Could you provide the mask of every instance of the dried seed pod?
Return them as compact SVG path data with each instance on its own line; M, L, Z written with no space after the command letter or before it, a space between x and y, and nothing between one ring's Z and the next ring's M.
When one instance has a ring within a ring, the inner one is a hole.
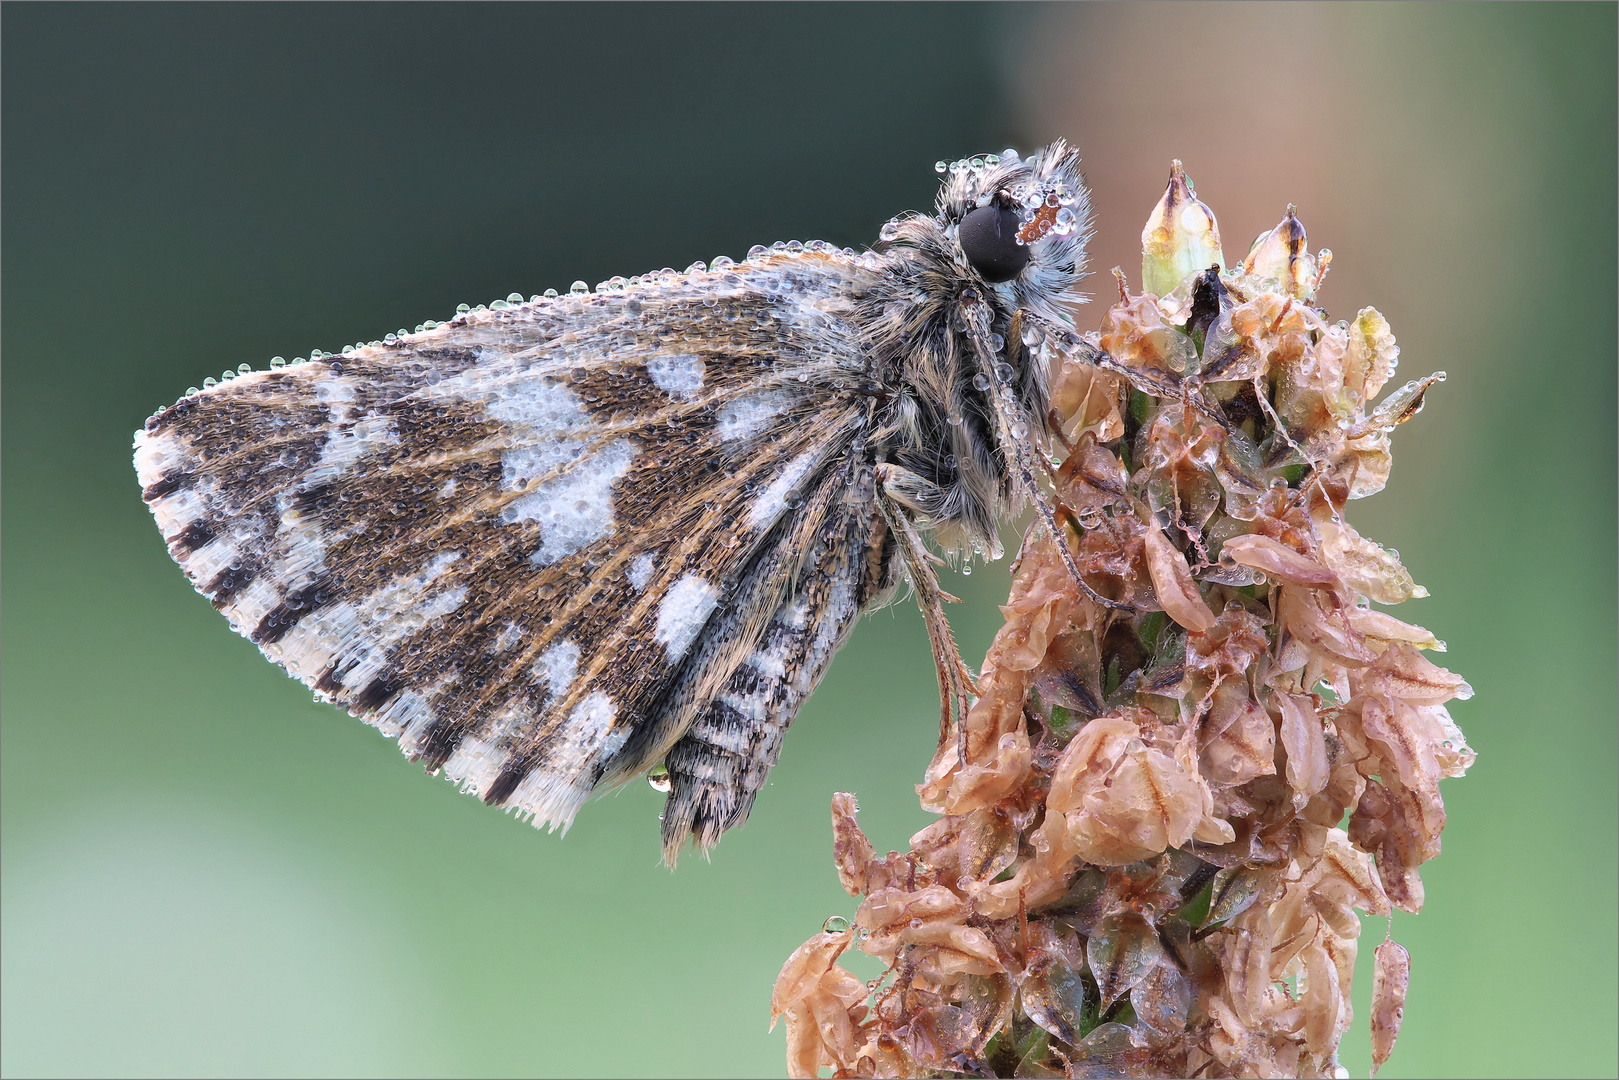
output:
M1189 570L1184 556L1158 528L1151 528L1144 534L1148 568L1155 592L1166 613L1179 625L1199 634L1215 624L1215 616L1203 599Z
M1089 938L1086 948L1088 966L1096 981L1104 1010L1148 976L1155 966L1166 960L1163 948L1153 927L1138 915L1120 915L1105 920Z
M1385 941L1374 950L1373 988L1370 1018L1373 1062L1372 1075L1387 1061L1392 1052L1403 1021L1404 1005L1409 986L1410 959L1407 950L1390 939Z

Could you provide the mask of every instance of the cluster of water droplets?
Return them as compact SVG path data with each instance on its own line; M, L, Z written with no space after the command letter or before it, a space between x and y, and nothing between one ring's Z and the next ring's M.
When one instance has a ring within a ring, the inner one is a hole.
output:
M1034 240L1025 241L1020 235L1017 241L1021 246L1048 235L1068 236L1080 227L1081 221L1075 207L1081 195L1061 178L1048 181L1039 180L1032 176L1005 190L1019 207L1021 228L1027 228L1043 215L1045 220L1043 227L1036 227ZM1015 149L1008 148L1000 154L990 154L959 159L953 162L937 161L934 166L936 173L958 179L969 177L980 179L991 170L1003 164L1019 164L1023 161ZM994 190L984 190L977 196L976 206L988 206L998 192Z
M670 267L631 277L616 276L597 284L594 290L583 280L574 281L565 295L552 288L525 298L522 293L515 292L486 304L457 304L454 318L516 308L525 304L538 305L556 300L625 293L637 288L666 286L695 275L727 275L743 264L755 264L779 256L797 257L807 254L849 259L866 269L875 270L881 266L881 258L870 252L860 253L849 247L840 247L825 240L792 240L768 245L753 245L741 263L725 255L716 256L711 262L695 261L683 272ZM426 319L411 331L402 328L377 340L343 346L339 354L313 349L307 358L300 357L289 361L277 355L269 361L268 370L278 371L288 366L349 356L364 348L391 345L404 338L434 330L450 323ZM207 377L200 386L189 387L183 397L189 397L256 370L245 362L233 370L225 370L219 378ZM340 360L332 365L334 374L342 374ZM153 420L161 413L160 409L152 414Z
M1015 149L1009 148L998 154L990 154L959 159L953 162L937 161L934 166L935 172L942 175L947 174L958 178L968 175L981 176L989 170L1003 164L1015 165L1021 163L1021 157Z

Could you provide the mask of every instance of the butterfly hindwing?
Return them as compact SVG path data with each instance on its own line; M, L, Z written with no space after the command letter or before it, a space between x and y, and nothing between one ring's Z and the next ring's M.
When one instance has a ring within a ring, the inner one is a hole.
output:
M404 751L489 801L564 826L598 782L629 777L655 763L724 689L772 626L801 585L834 573L817 543L826 529L869 530L872 515L844 497L861 474L850 448L868 415L857 335L847 313L862 291L862 267L849 255L776 255L705 273L655 275L635 287L467 313L449 323L345 354L227 380L158 413L137 437L136 462L145 495L178 563L239 631L305 683L399 740Z
M719 692L709 696L695 719L666 757L672 788L663 819L664 858L671 863L688 835L704 850L716 843L723 831L744 821L770 768L775 764L788 726L863 610L882 604L895 584L892 545L875 504L875 490L869 472L846 484L832 476L814 498L825 503L824 513L806 514L795 546L782 549L805 554L790 592L782 598Z

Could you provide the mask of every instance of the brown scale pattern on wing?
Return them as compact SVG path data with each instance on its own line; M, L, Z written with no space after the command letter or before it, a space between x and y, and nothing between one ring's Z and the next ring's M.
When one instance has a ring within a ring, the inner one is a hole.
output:
M542 764L562 718L587 689L611 694L624 724L662 703L674 672L651 633L660 596L685 572L726 585L757 562L759 536L741 527L751 504L781 465L817 441L845 445L867 403L857 396L859 361L853 337L832 350L814 312L783 318L778 299L728 295L708 304L676 290L666 304L653 295L590 297L474 314L395 344L228 381L155 416L146 434L181 439L184 459L166 475L144 478L149 502L197 492L209 509L192 536L252 517L263 523L262 543L243 551L214 592L234 622L243 585L274 586L279 602L238 624L280 661L278 642L307 621L366 602L437 556L459 556L431 582L433 590L465 589L456 611L363 654L366 640L344 641L319 669L296 672L306 683L374 723L406 689L429 696L435 721L406 747L431 768L442 765L469 734L490 735L491 718L516 704L532 721L499 737L511 751L505 775L482 794L500 802L528 768ZM486 373L491 383L543 376L574 392L590 416L589 454L618 439L631 439L639 452L612 490L615 531L549 567L529 562L542 534L535 521L500 521L500 510L524 493L502 487L502 455L514 432L486 412L487 400L434 392L443 383ZM713 429L726 402L763 386L785 386L797 402L751 439L722 444ZM338 420L351 425L367 417L386 419L395 438L332 476L315 470ZM532 672L536 658L563 638L578 646L581 658L573 694L554 702ZM673 351L700 357L705 372L700 392L685 398L654 385L646 360ZM292 578L284 568L289 529L319 536L325 567ZM643 592L630 587L625 572L637 554L658 551L658 570ZM340 407L318 398L319 386L335 377L352 385L352 399ZM819 272L808 259L791 273ZM836 468L835 449L821 463Z
M416 751L430 769L441 765L460 743L516 694L534 710L539 722L522 738L513 739L507 779L483 794L498 802L535 763L543 762L563 720L587 692L604 692L615 700L621 717L634 718L652 709L670 673L663 646L652 638L660 600L672 583L690 572L722 587L735 582L768 534L736 527L777 466L774 458L756 454L737 460L710 436L685 428L678 433L650 431L649 447L662 453L644 453L616 487L615 508L620 521L618 531L553 567L535 568L525 558L536 542L517 545L521 562L508 573L482 574L481 563L456 569L472 590L466 605L484 622L454 637L426 644L421 672L466 671L459 682L434 701L438 719ZM576 643L583 658L572 695L550 702L528 673L533 661L558 640ZM489 642L509 621L531 628L531 634L497 670L482 670ZM838 437L826 423L805 422L783 435L772 454L797 454L814 443ZM659 570L643 593L630 589L625 571L649 540L661 544ZM468 680L482 677L482 686L467 686ZM665 438L681 450L658 445Z

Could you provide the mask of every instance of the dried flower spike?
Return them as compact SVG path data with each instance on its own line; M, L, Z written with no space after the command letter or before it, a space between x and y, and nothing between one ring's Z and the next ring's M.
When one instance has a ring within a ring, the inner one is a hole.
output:
M858 826L853 795L833 797L834 856L841 884L861 900L850 929L825 928L789 958L772 997L772 1015L787 1018L790 1074L894 1077L957 1073L1006 1076L1339 1076L1338 1045L1347 1028L1361 912L1382 916L1422 906L1421 864L1438 855L1445 814L1438 781L1462 775L1475 758L1445 707L1472 690L1423 654L1444 650L1432 633L1371 607L1425 595L1393 552L1358 534L1343 517L1347 501L1380 491L1390 473L1390 435L1443 373L1411 382L1374 405L1399 355L1386 321L1372 308L1336 323L1314 304L1327 253L1311 254L1292 208L1235 269L1223 271L1216 224L1177 165L1143 235L1143 294L1122 293L1095 335L1071 343L1050 374L1068 457L1053 473L1062 536L1037 526L1024 538L1004 616L963 721L946 732L917 792L939 819L911 838L908 851L879 857ZM1386 1062L1399 1029L1410 969L1406 951L1387 940L1374 953L1373 1062ZM868 987L835 962L851 946L883 960L888 973Z

